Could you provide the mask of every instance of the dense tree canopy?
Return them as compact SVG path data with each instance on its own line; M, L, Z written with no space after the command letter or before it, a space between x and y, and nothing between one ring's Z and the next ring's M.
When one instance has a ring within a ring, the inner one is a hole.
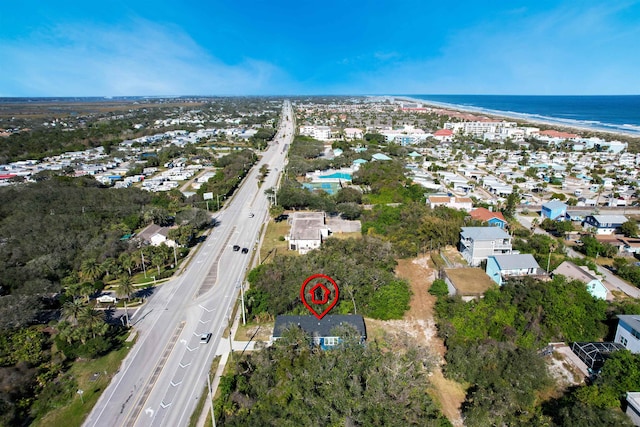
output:
M423 349L413 348L401 353L385 351L374 343L362 346L345 332L343 344L329 351L323 351L309 346L309 338L300 331L293 328L270 348L244 356L237 362L231 373L222 378L220 385L221 396L216 401L216 416L224 425L235 426L259 425L306 426L354 425L365 426L381 425L388 426L450 426L449 422L441 414L427 393L429 357Z
M408 307L410 292L406 282L395 277L393 270L396 264L390 244L375 238L367 237L361 239L328 239L321 249L313 251L303 257L278 256L273 262L259 266L250 273L249 278L251 289L247 294L247 303L251 316L266 312L274 316L287 313L296 314L307 314L306 309L300 301L299 296L300 286L307 277L319 273L328 275L335 280L341 291L340 301L334 311L342 314L351 313L363 314L382 319L400 318Z
M400 256L414 256L426 249L442 247L448 245L458 245L461 226L465 225L467 214L463 211L442 207L431 209L423 203L416 202L402 205L396 207L388 206L377 206L372 210L363 212L362 234L374 234L382 236L393 243L395 249Z
M545 282L528 278L521 280L511 280L498 289L490 289L481 300L467 302L441 294L436 305L439 333L444 338L447 348L445 372L448 376L471 384L463 410L468 426L498 425L550 425L550 417L536 413L537 393L551 384L543 360L536 352L549 342L566 341L599 341L605 336L606 303L591 296L582 282L566 280L563 276L556 276L551 281Z
M379 204L380 203L405 203L424 200L424 187L413 183L411 179L406 176L406 170L403 163L399 160L390 160L392 161L371 162L363 164L353 176L353 183L357 185L361 185L365 190L366 195L365 200L369 203Z
M198 193L201 197L205 193L210 192L220 197L227 197L231 196L244 177L258 159L257 155L251 150L244 150L240 151L235 151L218 159L215 165L219 168L214 176L198 189Z

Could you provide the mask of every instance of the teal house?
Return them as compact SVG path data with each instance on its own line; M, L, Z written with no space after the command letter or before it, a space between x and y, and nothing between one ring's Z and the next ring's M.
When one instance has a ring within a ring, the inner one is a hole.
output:
M609 296L609 291L595 273L590 270L585 266L579 266L569 261L565 261L553 271L553 275L561 275L572 280L578 280L585 283L588 292L595 298L605 300Z
M544 219L549 219L557 221L563 221L566 219L567 211L567 205L559 200L554 199L543 204L541 210L541 217Z
M501 287L508 278L527 276L533 276L546 277L546 273L540 267L534 258L531 254L508 254L504 255L493 255L488 257L486 267L486 274Z

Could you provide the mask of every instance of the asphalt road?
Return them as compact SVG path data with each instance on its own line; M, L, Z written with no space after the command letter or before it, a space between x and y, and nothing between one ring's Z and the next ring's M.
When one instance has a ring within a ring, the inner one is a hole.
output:
M268 221L268 200L263 190L276 186L294 131L293 113L290 103L285 101L281 126L272 144L259 161L245 178L233 198L217 217L221 224L213 230L180 276L157 288L157 292L149 298L145 306L132 315L132 324L138 334L136 343L85 422L84 426L186 426L206 383L206 376L220 341L227 338L222 335L229 322L233 306L239 295L240 287L257 244L262 224ZM271 171L262 185L258 188L258 169L266 163ZM208 332L213 333L209 343L201 343L199 335ZM233 245L249 248L248 254L232 250Z

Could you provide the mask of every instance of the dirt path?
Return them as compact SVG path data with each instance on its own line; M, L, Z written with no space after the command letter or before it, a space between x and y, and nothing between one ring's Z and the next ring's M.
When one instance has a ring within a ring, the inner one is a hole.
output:
M460 406L465 399L465 391L462 385L443 377L441 367L444 363L444 356L446 349L442 340L437 337L437 333L434 316L435 297L428 293L428 289L435 277L435 271L428 266L428 256L416 259L408 260L399 260L396 270L397 276L407 280L413 293L410 303L410 308L403 320L382 322L386 330L404 331L414 338L417 344L427 346L437 358L437 362L430 377L431 386L429 392L439 403L443 413L451 421L454 426L463 426L460 410Z

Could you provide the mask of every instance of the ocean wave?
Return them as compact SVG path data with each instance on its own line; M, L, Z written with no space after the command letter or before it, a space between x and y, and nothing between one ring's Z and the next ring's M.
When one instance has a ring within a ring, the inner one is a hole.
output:
M636 136L640 135L640 125L608 123L592 119L582 119L550 116L536 113L529 113L507 110L498 110L475 105L459 104L455 104L408 96L398 96L398 98L409 99L415 102L419 102L438 107L471 112L475 113L522 120L522 121L537 122L552 125L564 126L579 129L584 129L596 131L605 131L629 134Z

